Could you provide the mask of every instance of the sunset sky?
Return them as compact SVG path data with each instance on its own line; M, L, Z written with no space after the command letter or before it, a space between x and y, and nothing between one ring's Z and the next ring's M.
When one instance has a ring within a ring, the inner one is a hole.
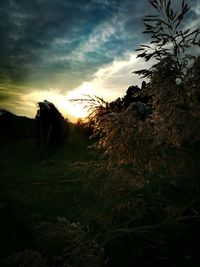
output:
M147 0L136 1L132 0L0 0L0 107L21 115L34 117L37 109L36 103L45 99L54 103L63 114L72 120L85 115L81 108L73 106L69 99L78 98L83 94L98 95L110 101L115 99L119 96L123 96L130 85L141 84L139 77L131 73L143 67L144 63L137 59L135 50L141 43L148 43L148 36L141 33L144 29L142 19L145 15L151 14L152 10ZM187 27L197 26L200 21L200 0L187 0L191 8L187 15L186 21ZM172 0L173 5L181 4L181 0Z

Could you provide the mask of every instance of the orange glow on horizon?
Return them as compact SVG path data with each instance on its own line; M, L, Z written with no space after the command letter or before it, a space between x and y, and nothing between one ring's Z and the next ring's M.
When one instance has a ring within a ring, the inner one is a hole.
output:
M70 101L70 100L83 98L83 94L89 94L91 90L84 87L84 91L82 87L81 90L76 90L72 91L65 95L60 93L60 91L56 89L54 89L47 91L35 91L23 96L23 100L30 108L30 112L29 116L33 117L36 115L37 103L46 100L54 104L59 111L61 112L64 117L69 119L70 121L75 122L80 118L83 119L88 116L88 112L86 108L85 109L85 105L77 102Z

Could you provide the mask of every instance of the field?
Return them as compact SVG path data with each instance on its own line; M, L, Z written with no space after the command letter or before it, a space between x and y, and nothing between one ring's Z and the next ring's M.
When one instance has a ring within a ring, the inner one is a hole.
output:
M14 28L18 28L27 17L32 23L32 16L19 15L20 22L16 21L18 13L26 10L26 6L21 9L19 3L3 5L2 12L15 8L14 13L6 13L7 20L2 25L8 32L8 40L3 42L4 60L0 73L2 93L0 97L4 107L10 107L22 114L29 114L31 106L39 96L55 101L67 109L66 98L75 93L71 101L86 105L90 113L85 120L79 120L74 124L65 119L55 105L46 100L38 103L38 109L35 119L17 115L0 108L0 267L161 267L200 267L200 261L200 57L197 49L200 43L200 28L195 28L198 17L193 3L191 7L183 0L178 11L170 0L148 0L153 10L144 17L144 34L148 35L147 39L140 38L136 31L133 37L133 46L137 45L136 52L130 53L130 40L131 32L125 28L131 25L138 27L138 10L134 3L135 15L135 24L129 15L129 2L125 1L125 6L106 3L106 7L94 1L87 6L87 17L97 20L98 24L95 28L89 27L84 41L84 30L80 38L79 30L76 30L78 38L72 34L72 46L56 34L56 28L62 29L47 8L44 25L39 19L37 34L37 22L30 34L25 35L28 23L18 32L9 32L11 28L10 18L14 18ZM106 95L112 96L113 89L120 93L124 78L129 80L125 73L133 67L132 73L141 76L141 88L135 84L128 87L125 95L111 102L107 102L98 94L108 89ZM101 23L95 8L95 16L88 16L89 9L94 3L105 8L106 21ZM65 80L71 84L65 94L60 87L65 73L70 77ZM63 14L53 6L52 13L59 14L63 26ZM43 61L46 46L50 52L50 59ZM75 92L87 92L81 100ZM69 114L75 115L79 110L69 108ZM42 31L49 25L54 25L52 31ZM123 48L126 35L128 37L127 50ZM108 7L117 6L112 16ZM58 89L44 90L49 84ZM42 40L38 42L32 38L34 34ZM87 25L80 16L80 26ZM41 32L48 38L47 42L41 38ZM113 25L118 15L120 24ZM48 74L55 78L55 87ZM68 26L71 31L71 11ZM62 44L68 48L69 58ZM143 61L136 61L136 55ZM81 14L85 12L82 4ZM89 41L89 50L85 48ZM58 48L54 55L54 46ZM103 60L99 60L103 51ZM23 45L23 40L30 41ZM111 46L107 42L112 39ZM30 55L24 54L26 49ZM37 75L36 69L42 73ZM10 49L5 51L4 46ZM92 134L93 140L89 139Z
M84 222L86 214L91 213L95 206L93 195L85 192L78 182L80 178L75 177L67 174L68 165L74 162L83 162L94 158L87 149L90 141L74 133L55 154L45 160L40 160L39 153L37 146L36 140L30 139L14 143L6 144L1 147L0 154L0 191L0 227L1 245L0 254L2 259L15 252L31 246L32 238L29 229L34 217L42 218L38 220L54 220L58 217L64 217L68 219L72 222L76 221Z
M91 143L91 141L73 130L61 148L46 159L41 159L36 140L28 139L2 145L0 152L0 243L0 266L32 266L39 267L68 266L72 267L85 266L91 267L102 266L130 266L134 264L142 266L199 266L199 214L199 188L181 177L166 176L161 170L152 176L145 177L148 181L145 186L135 188L135 184L139 183L127 166L123 169L114 169L106 170L97 153L87 148Z

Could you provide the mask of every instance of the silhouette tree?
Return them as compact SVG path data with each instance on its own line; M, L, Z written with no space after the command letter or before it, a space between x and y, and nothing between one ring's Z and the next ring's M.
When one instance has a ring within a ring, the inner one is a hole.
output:
M157 13L157 15L151 15L145 16L144 21L145 29L143 33L150 35L151 41L149 45L140 45L140 48L135 50L142 52L137 56L145 59L147 61L154 57L158 62L149 69L144 69L136 71L134 73L142 75L150 78L153 73L164 63L170 64L168 71L174 72L175 76L181 80L183 80L186 75L190 63L190 59L194 59L194 57L188 53L188 48L200 45L200 28L192 29L183 27L182 23L184 17L189 10L189 5L183 0L181 6L181 10L180 12L173 10L170 0L149 0L149 2L154 9Z
M199 29L183 29L181 23L185 14L189 11L189 6L182 1L181 11L176 13L171 6L171 2L167 0L149 0L150 3L160 16L146 16L144 20L146 31L151 37L151 41L150 45L141 45L139 57L149 60L154 57L157 61L150 69L135 71L135 73L149 79L149 84L142 83L142 91L137 87L130 87L127 91L126 95L121 101L126 103L126 108L118 112L108 112L109 108L109 103L103 103L96 108L96 114L93 110L92 117L94 122L95 133L100 136L97 146L103 148L106 155L109 155L112 163L132 162L139 170L152 169L157 167L161 164L167 165L167 151L172 148L177 151L184 150L186 154L185 144L190 144L189 147L200 139L200 117L199 106L200 77L198 69L200 58L189 55L188 49L193 45L199 45ZM186 161L182 160L183 165Z
M35 124L34 119L29 118L21 116L18 116L6 110L2 109L0 109L0 143L12 142L13 141L18 141L29 138L33 138L35 135Z
M49 152L53 151L54 150L59 146L60 146L63 140L66 139L69 133L69 125L67 120L65 119L54 105L46 100L43 101L38 103L39 108L36 115L37 134L42 155L43 156L48 156Z

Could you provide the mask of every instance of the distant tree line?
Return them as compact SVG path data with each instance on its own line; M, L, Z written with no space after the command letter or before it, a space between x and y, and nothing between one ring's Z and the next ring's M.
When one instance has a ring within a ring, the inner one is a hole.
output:
M46 156L53 151L62 144L63 141L68 137L69 133L69 124L67 119L65 119L54 105L46 100L42 101L44 102L39 102L38 105L39 109L38 110L35 118L36 122L37 138L39 142L39 145L42 156Z
M36 133L35 122L35 120L30 118L19 116L16 115L6 110L2 109L0 109L0 142L1 144L14 141L18 141L23 139L30 138L34 137Z
M5 143L19 141L30 138L37 138L39 147L42 157L47 156L62 144L63 141L68 137L69 133L69 123L67 119L65 119L54 105L46 100L38 103L38 110L35 119L33 119L21 116L18 116L6 110L0 109L0 143Z

